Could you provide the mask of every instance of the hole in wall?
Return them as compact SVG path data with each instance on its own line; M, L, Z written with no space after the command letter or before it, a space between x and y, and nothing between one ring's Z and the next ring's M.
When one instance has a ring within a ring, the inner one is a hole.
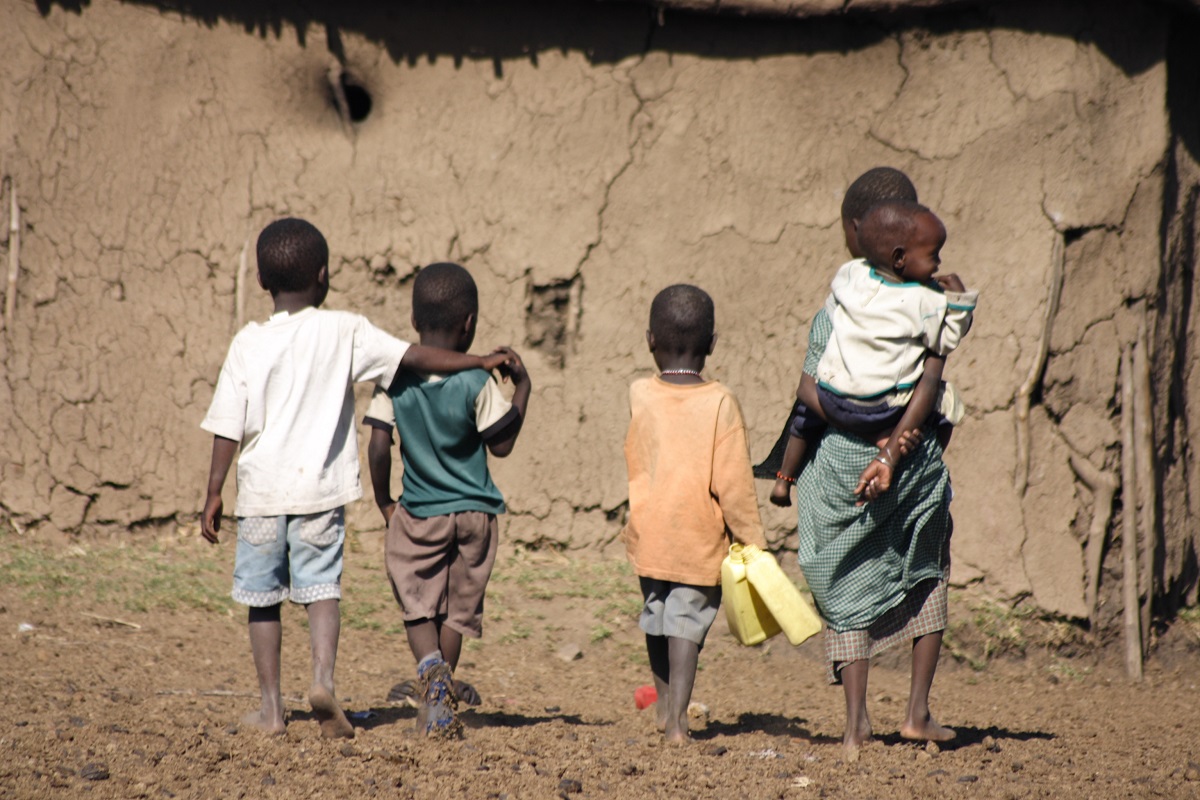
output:
M370 114L373 107L373 99L368 89L356 78L345 70L330 71L330 102L344 120L354 123L363 122Z
M564 367L567 354L571 350L578 325L582 284L581 278L577 275L569 279L559 280L543 285L529 283L526 307L526 343L543 353L549 363L559 368Z

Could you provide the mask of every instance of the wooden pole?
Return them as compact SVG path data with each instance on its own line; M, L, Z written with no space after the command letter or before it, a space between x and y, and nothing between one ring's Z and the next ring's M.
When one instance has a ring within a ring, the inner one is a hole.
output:
M1030 462L1030 449L1029 418L1032 394L1040 382L1047 358L1054 321L1059 308L1065 268L1065 244L1063 235L1056 231L1052 252L1051 278L1043 317L1041 334L1034 360L1024 382L1019 386L1015 396L1017 460L1013 483L1022 497L1027 487Z
M20 257L20 213L15 179L10 177L7 181L9 186L10 194L9 239L8 243L9 257L4 314L4 324L5 330L11 332L12 326L14 320Z
M1147 321L1143 310L1133 362L1134 400L1134 441L1137 485L1139 490L1139 521L1142 538L1140 591L1141 599L1140 625L1143 655L1148 654L1151 625L1152 604L1155 594L1154 579L1157 539L1157 489L1150 366L1150 355L1147 342Z
M248 265L248 258L249 238L244 243L240 254L238 270L235 279L235 314L236 330L240 331L245 323L245 306L246 292L245 287Z
M1123 557L1123 634L1127 675L1134 681L1142 680L1142 648L1138 583L1137 503L1138 499L1135 459L1134 412L1134 385L1131 354L1132 346L1122 349L1121 362L1121 395L1122 399L1121 426L1122 437L1121 468L1123 513L1121 546Z

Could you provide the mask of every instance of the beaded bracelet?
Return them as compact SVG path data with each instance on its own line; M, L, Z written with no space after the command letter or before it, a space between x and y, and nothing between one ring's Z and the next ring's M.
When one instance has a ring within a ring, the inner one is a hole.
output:
M782 480L786 482L794 484L796 480L796 477L790 477L784 474L780 471L777 471L776 475L777 479Z

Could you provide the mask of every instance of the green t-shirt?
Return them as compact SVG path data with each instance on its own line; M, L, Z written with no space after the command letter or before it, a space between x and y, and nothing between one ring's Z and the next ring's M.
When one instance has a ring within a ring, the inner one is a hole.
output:
M404 470L401 506L420 519L470 510L498 514L506 511L503 497L491 479L484 441L478 426L477 409L481 394L493 389L494 383L486 370L472 369L434 380L410 372L402 373L390 389Z

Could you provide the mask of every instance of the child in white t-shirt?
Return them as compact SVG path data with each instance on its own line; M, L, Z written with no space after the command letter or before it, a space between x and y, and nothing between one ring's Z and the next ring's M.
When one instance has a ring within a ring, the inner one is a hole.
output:
M377 329L360 315L319 309L329 289L328 246L322 234L307 221L289 218L269 224L257 241L258 281L273 297L275 313L264 323L250 323L234 337L202 428L215 436L206 501L202 516L202 535L215 545L221 522L223 485L238 448L238 537L232 598L249 607L249 635L261 693L261 707L242 721L272 734L285 731L280 683L281 603L287 599L305 605L308 614L314 674L308 698L325 737L353 737L354 731L335 698L333 677L340 627L339 603L344 534L343 505L362 496L355 434L352 383L366 380L387 388L402 369L444 373L476 368L493 369L511 358L503 349L485 358L408 344Z

